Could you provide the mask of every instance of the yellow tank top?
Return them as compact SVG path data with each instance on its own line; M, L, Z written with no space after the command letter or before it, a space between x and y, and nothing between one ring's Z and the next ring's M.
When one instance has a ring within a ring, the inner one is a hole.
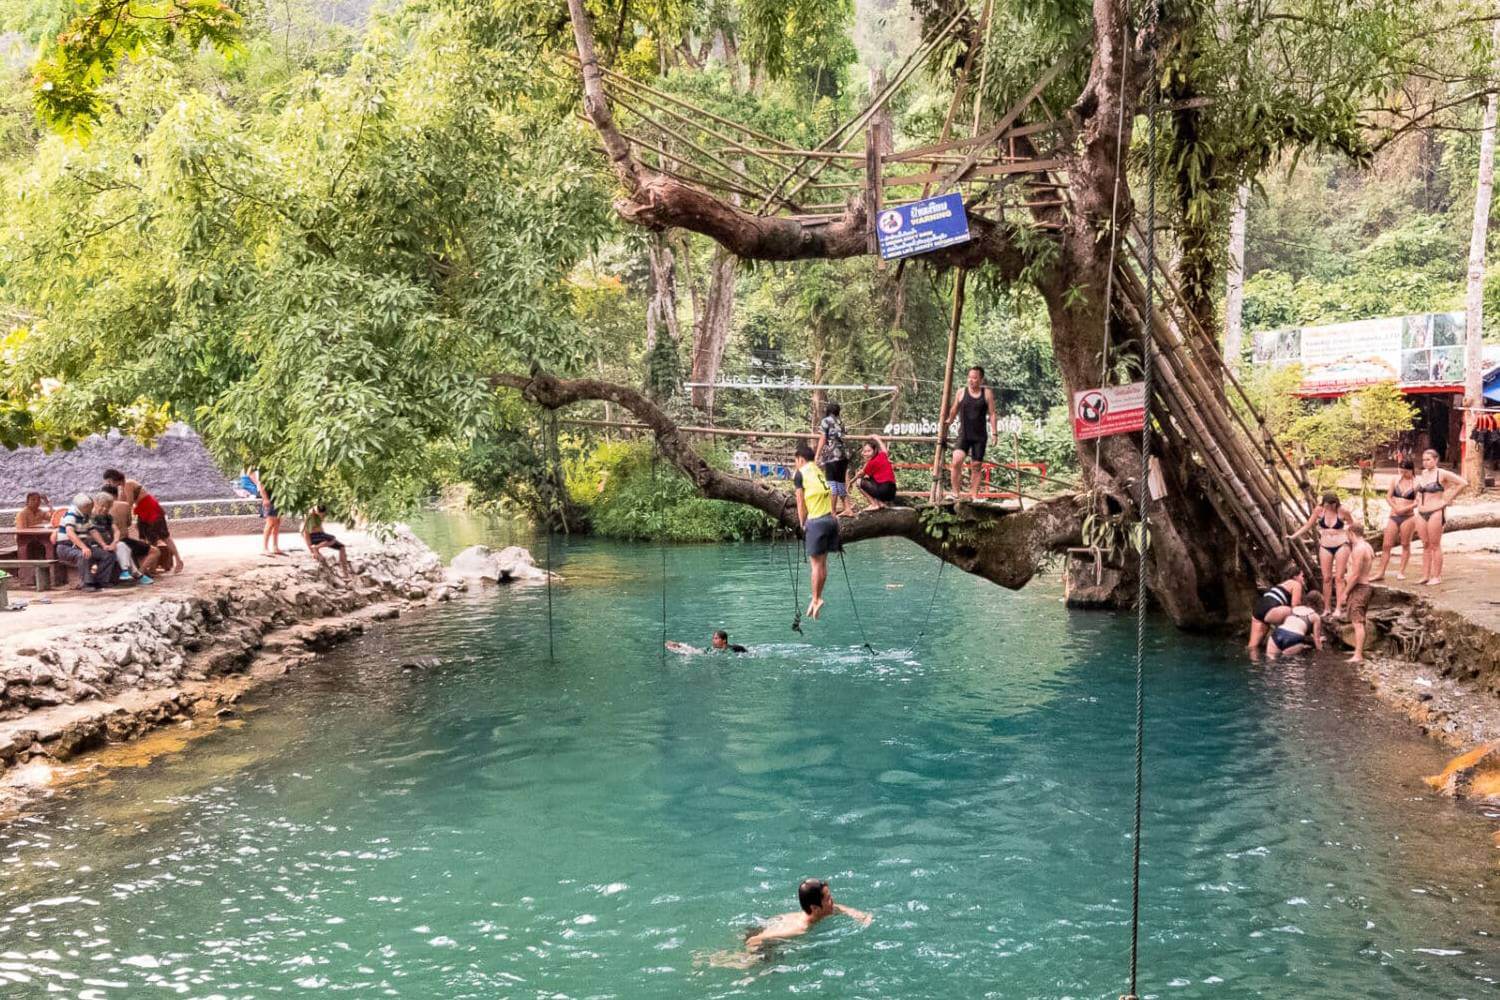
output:
M800 471L804 500L809 519L831 515L831 496L826 479L821 470L814 463L806 463Z

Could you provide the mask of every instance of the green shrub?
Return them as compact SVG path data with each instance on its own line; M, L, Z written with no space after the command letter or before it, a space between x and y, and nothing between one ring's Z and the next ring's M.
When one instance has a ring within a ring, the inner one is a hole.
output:
M662 458L653 462L654 449L649 443L637 441L604 441L566 463L566 484L572 503L587 510L594 533L611 538L684 542L733 541L768 536L773 522L762 513L744 505L702 498L688 479ZM728 468L728 455L720 450L703 453L714 467Z

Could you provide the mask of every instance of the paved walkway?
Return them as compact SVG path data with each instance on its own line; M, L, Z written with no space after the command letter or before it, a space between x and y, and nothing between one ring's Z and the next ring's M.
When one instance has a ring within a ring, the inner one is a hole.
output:
M256 564L270 565L311 558L298 534L282 531L281 546L286 555L277 558L262 556L260 534L176 539L184 564L183 572L158 576L152 586L119 586L99 592L85 592L73 589L72 584L39 593L11 580L10 605L27 604L20 612L0 612L0 643L8 642L26 632L59 627L118 610L133 602L193 592L201 582ZM363 533L329 522L328 529L348 545L351 556L372 541ZM323 553L325 561L336 561L336 554Z

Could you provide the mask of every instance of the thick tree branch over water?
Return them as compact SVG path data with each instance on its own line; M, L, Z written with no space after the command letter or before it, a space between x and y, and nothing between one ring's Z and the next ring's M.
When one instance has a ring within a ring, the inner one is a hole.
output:
M945 545L923 528L915 508L892 508L867 512L841 522L841 536L846 543L889 537L904 537L954 566L1008 588L1018 589L1030 580L1048 554L1079 543L1081 522L1086 512L1078 498L1072 495L1041 501L1023 512L959 504L964 541ZM791 531L799 531L793 494L761 481L715 469L698 454L672 419L645 395L629 387L597 379L561 379L543 372L530 375L504 373L491 376L492 385L518 389L529 402L554 410L585 401L607 401L623 407L651 430L662 456L684 473L704 497L743 504L758 509Z

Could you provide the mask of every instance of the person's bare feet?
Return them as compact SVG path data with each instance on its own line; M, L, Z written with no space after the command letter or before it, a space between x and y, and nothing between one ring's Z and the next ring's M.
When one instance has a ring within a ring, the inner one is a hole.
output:
M1357 653L1348 657L1347 662L1356 663L1365 662L1363 656Z
M1398 571L1396 578L1403 581L1406 579L1406 575L1402 572Z
M814 610L815 602L811 600L804 612L804 617L810 618L815 617Z
M809 616L814 619L817 619L825 602L820 599L814 601L810 607Z
M1386 575L1385 572L1370 578L1370 582L1380 582L1384 580Z
M1431 586L1437 585L1441 583L1441 577L1435 577L1428 580L1423 581L1426 585Z

